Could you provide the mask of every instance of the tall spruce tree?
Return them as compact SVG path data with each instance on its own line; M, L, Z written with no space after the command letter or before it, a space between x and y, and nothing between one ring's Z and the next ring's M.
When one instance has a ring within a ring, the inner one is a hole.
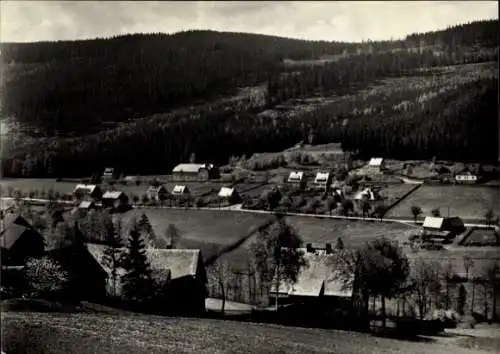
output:
M121 236L117 231L115 227L112 222L106 223L106 241L107 245L104 251L103 260L104 265L110 269L112 286L112 293L113 297L117 297L117 284L119 279L118 272L121 266L123 259L124 251L122 247L122 243Z
M155 289L149 262L145 253L145 244L137 225L136 223L130 230L126 253L124 254L122 266L125 270L125 274L121 277L123 294L126 299L135 303L143 303L153 298Z
M143 212L137 224L137 227L139 232L143 238L147 247L151 247L155 245L156 236L149 220L148 216L144 213Z

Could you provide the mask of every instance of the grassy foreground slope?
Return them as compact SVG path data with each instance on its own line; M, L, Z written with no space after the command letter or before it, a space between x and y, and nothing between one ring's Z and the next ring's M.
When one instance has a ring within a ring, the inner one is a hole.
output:
M464 349L454 345L437 344L431 340L419 342L409 342L383 338L378 338L365 334L337 331L298 328L203 319L164 318L151 316L138 316L124 317L105 315L79 314L13 313L3 313L2 317L3 331L2 349L8 353L19 353L23 352L64 354L81 353L254 353L340 353L344 354L365 353L421 353L428 352L461 354L470 353L485 353L472 349Z

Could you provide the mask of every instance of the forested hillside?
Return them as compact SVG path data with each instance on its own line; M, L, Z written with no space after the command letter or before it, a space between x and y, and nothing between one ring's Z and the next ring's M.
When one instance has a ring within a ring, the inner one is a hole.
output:
M2 60L7 63L3 88L2 117L11 116L30 127L37 128L47 137L18 139L4 146L4 174L12 176L47 176L88 175L108 165L116 167L125 173L157 174L169 172L172 166L195 152L198 159L224 163L230 155L251 154L255 152L280 150L311 136L317 143L336 141L366 157L375 155L404 159L433 158L478 161L496 161L498 149L497 99L498 95L498 21L483 21L431 33L410 35L405 41L352 44L302 41L267 36L196 31L170 35L137 35L89 41L2 45ZM221 94L234 92L238 87L267 82L265 107L249 103L225 103L207 100ZM293 98L336 97L335 103L320 105L310 112L279 113L275 119L257 114L280 103L293 104ZM321 65L301 65L290 68L283 65L283 58L314 59L326 55L341 55L339 60ZM123 122L104 129L105 123Z

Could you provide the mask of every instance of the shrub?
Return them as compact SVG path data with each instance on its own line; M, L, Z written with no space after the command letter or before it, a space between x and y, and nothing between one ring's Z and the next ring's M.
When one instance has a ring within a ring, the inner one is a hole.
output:
M60 265L49 257L44 257L37 259L29 259L27 262L24 270L24 274L30 296L39 297L51 297L59 295L69 284L69 277L67 272L62 269Z
M141 185L142 181L139 179L138 178L135 182L136 185L139 186Z

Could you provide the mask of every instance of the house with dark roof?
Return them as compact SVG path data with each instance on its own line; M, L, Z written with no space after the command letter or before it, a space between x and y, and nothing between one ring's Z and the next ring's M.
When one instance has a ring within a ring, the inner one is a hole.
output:
M0 237L1 259L2 265L9 266L23 266L27 258L34 257L40 257L44 255L45 241L43 236L24 218L18 214L8 214L4 216L3 228L0 232Z
M171 314L192 315L199 315L205 313L205 301L207 294L206 284L207 280L203 259L200 250L188 249L146 249L146 255L151 267L153 277L161 287L163 294L161 304L157 311ZM107 274L107 283L106 287L109 294L114 289L111 278L111 269L107 266L103 260L105 246L96 244L86 244L89 252L105 271ZM122 286L118 278L116 286L116 293L120 295ZM120 275L124 274L124 270L119 268L118 273Z
M83 300L99 302L106 298L106 284L107 274L101 266L95 259L88 250L85 245L73 245L52 249L47 251L47 255L52 259L59 263L62 268L69 274L70 284L65 293L68 299Z

